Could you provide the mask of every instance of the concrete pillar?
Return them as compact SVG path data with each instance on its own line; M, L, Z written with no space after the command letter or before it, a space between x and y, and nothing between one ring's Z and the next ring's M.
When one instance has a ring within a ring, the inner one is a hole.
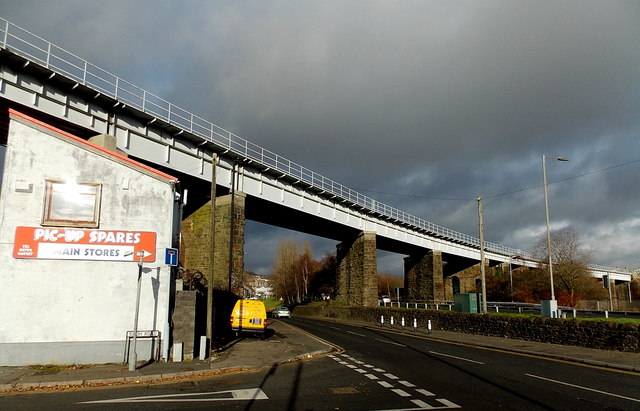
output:
M359 234L355 239L344 241L337 246L337 257L338 267L337 271L336 294L336 299L349 305L360 306L377 306L377 267L376 244L376 233L367 231Z
M433 250L422 255L412 255L404 259L405 269L405 294L408 299L429 300L445 300L442 258L442 252L438 250Z
M244 239L245 217L245 194L241 192L236 192L233 204L234 209L233 218L233 236L231 232L231 195L216 197L215 226L215 248L214 252L215 268L213 284L214 289L227 290L229 282L229 258L232 254L232 270L233 276L240 280L244 270ZM211 203L209 202L184 220L182 226L182 238L180 252L180 260L184 268L199 271L209 280L211 259L211 237L210 233L211 227L210 217L211 213ZM229 245L233 237L233 246Z

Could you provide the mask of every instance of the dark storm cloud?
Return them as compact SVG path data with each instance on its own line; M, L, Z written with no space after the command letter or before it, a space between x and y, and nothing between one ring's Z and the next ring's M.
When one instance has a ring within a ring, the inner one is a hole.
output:
M603 170L640 159L640 4L636 1L457 1L253 1L241 2L185 1L127 1L93 2L62 0L54 2L0 1L1 16L274 152L374 198L438 224L469 234L477 235L476 196L484 196L486 240L528 250L544 229L541 154L570 156L570 163L548 163L549 181L578 177L549 186L553 226L571 226L584 236L585 242L599 250L596 260L602 264L637 266L637 241L640 234L637 179L639 163ZM268 268L270 256L251 264Z

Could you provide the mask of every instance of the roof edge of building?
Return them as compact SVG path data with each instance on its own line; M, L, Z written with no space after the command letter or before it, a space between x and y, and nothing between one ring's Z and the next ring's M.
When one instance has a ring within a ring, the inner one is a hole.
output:
M101 156L110 158L117 162L129 167L138 169L145 174L161 179L173 184L178 183L178 178L170 175L139 162L131 159L119 153L110 150L101 146L85 140L79 137L57 128L12 108L8 108L10 119L18 121L24 124L33 126L52 136L68 140L74 144L89 150Z

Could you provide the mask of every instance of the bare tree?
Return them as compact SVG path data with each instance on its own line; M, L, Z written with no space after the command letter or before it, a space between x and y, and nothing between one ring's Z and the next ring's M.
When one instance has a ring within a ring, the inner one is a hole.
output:
M309 286L311 278L315 272L319 269L318 264L313 258L310 244L306 239L303 246L304 248L303 254L299 257L298 261L299 269L299 274L301 278L301 288L302 300L304 301L308 300L309 296Z
M551 233L552 241L551 260L553 265L554 279L554 284L561 304L565 305L574 306L578 299L592 297L601 294L601 288L591 275L588 266L592 260L593 251L585 248L579 234L571 228L565 228ZM541 261L548 261L548 254L546 236L539 240L534 249L534 255ZM540 270L548 277L548 265L541 264Z
M402 288L404 281L402 277L394 276L390 274L378 274L378 295L387 295L391 297L395 294L391 291L397 288Z
M298 253L297 246L293 240L285 240L280 243L273 264L272 282L276 295L284 300L286 304L293 304L296 300L296 295L298 291L296 284L297 279L296 270L296 261L298 257Z

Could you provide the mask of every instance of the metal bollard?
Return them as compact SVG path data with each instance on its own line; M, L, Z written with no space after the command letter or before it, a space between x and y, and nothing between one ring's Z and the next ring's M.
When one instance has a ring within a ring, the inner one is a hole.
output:
M404 331L405 325L405 319L403 316L401 319L401 326Z
M432 333L432 327L431 320L428 320L427 327L427 333L430 334Z
M384 324L384 315L381 315L381 325L383 328Z
M413 320L413 324L414 332L418 331L417 330L417 320L415 317Z
M394 323L394 317L391 317L390 320L390 324L393 329Z

